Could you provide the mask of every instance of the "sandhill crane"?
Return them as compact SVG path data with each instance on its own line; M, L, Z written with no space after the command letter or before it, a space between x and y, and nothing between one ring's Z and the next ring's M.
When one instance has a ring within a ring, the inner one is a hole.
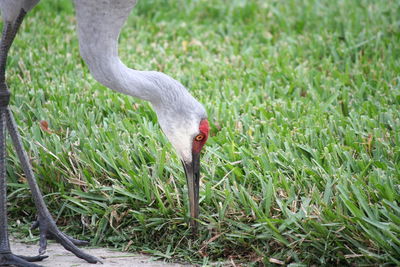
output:
M97 81L114 90L135 97L149 101L156 112L161 128L179 155L183 164L188 185L189 205L191 217L190 224L194 230L197 226L196 219L199 213L199 184L200 152L208 137L209 127L205 109L197 100L192 97L181 83L163 73L154 71L140 71L129 68L122 63L118 55L118 39L120 31L137 0L74 0L76 11L80 52L90 71ZM46 238L52 237L77 256L91 263L100 262L97 258L85 253L76 246L86 242L77 240L61 232L57 227L46 206L36 182L26 153L23 148L14 118L8 106L10 95L5 79L6 62L9 49L20 26L26 14L37 4L40 0L0 0L0 6L4 23L0 51L0 204L0 265L12 264L24 267L38 267L30 262L43 260L47 244ZM29 184L38 213L38 218L36 225L40 230L39 255L34 257L17 256L11 253L7 230L6 202L5 139L6 127L9 132Z

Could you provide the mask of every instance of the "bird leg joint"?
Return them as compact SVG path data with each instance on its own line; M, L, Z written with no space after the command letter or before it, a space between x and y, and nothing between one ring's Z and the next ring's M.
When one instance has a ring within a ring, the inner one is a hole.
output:
M0 85L0 108L3 107L7 107L10 101L10 91L8 89L6 84L4 83Z

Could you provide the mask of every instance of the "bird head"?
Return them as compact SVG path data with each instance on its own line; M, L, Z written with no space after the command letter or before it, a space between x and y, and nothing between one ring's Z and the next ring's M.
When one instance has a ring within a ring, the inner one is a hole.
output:
M200 153L208 138L209 132L209 125L204 107L189 95L184 104L174 106L173 108L161 110L155 106L161 128L175 149L181 160L183 165L187 181L191 219L190 224L195 233L197 229L197 220L199 213L199 191L200 169Z

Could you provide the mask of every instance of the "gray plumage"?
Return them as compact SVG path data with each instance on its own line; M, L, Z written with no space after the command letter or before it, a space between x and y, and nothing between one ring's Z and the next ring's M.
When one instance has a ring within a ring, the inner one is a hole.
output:
M182 84L165 74L157 71L140 71L129 68L123 64L118 55L118 38L122 27L137 0L74 0L76 11L80 52L90 71L97 81L109 88L122 93L149 101L156 112L162 129L182 159L188 184L189 204L191 218L190 224L196 232L199 210L200 151L207 139L209 128L204 107L197 100L193 98ZM75 246L86 244L86 242L74 239L59 230L47 208L35 179L27 154L23 148L15 121L8 106L10 93L5 78L6 63L9 49L26 14L37 4L40 0L0 0L0 7L4 23L0 49L0 202L0 265L16 265L22 267L39 267L28 261L39 261L47 257L42 255L45 251L47 246L47 237L52 236L69 251L91 263L101 262L97 258L83 252ZM6 138L5 140L6 127L7 127L26 176L38 213L38 219L34 226L40 229L39 255L34 257L19 256L12 254L7 235L5 156Z
M155 71L140 71L129 68L121 61L118 55L118 39L121 29L135 4L137 0L74 0L76 12L80 52L94 78L106 87L125 94L149 101L152 105L157 114L161 128L184 161L191 160L190 150L191 140L198 132L199 121L207 117L204 107L195 99L189 93L183 85L174 79L163 73ZM28 13L40 0L0 0L0 6L4 21L14 21L17 17L21 8Z
M206 118L206 112L202 105L190 95L182 84L163 73L154 71L140 71L129 68L122 63L118 55L118 38L122 27L137 0L75 0L80 52L95 79L107 87L122 93L149 101L157 113L161 127L184 160L191 160L189 145L190 140L198 133L198 127L200 120Z
M2 13L3 21L6 22L15 22L18 17L20 13L21 9L23 9L26 13L30 11L40 0L0 0L0 8Z

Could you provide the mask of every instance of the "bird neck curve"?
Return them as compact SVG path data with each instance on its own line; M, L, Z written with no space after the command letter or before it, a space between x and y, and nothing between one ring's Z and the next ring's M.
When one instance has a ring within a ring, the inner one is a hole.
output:
M170 109L180 103L184 103L188 101L197 101L193 98L182 84L164 73L155 71L140 71L127 67L116 54L100 53L102 54L94 55L90 59L86 59L86 61L92 74L96 80L105 86L113 90L141 99L148 101L156 108L164 107L164 108L171 106Z
M102 84L109 88L128 95L149 101L153 106L158 114L164 112L164 113L191 110L199 110L204 108L196 101L180 83L167 75L163 73L154 71L142 71L131 69L122 63L118 55L118 38L122 27L137 0L75 0L80 52L94 78Z

